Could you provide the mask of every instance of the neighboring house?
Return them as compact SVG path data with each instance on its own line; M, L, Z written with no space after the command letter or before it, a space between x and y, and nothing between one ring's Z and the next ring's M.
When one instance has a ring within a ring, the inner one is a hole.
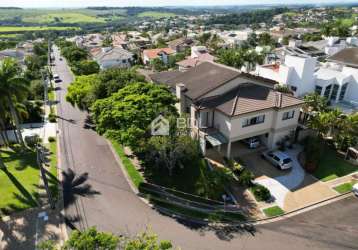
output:
M129 68L133 62L133 53L130 52L124 49L118 47L116 48L106 47L108 48L99 48L91 50L91 54L92 54L94 60L99 64L101 69L116 68Z
M2 60L6 58L12 58L14 59L21 64L24 64L24 62L26 55L25 51L21 49L6 49L1 51L0 52L0 60Z
M316 58L299 56L286 56L283 64L263 65L258 67L256 73L259 76L274 80L280 83L288 86L295 96L301 97L306 94L315 92L327 98L333 106L339 107L344 113L350 113L358 111L358 48L347 48L326 59L330 62L323 65L319 65Z
M290 95L283 94L273 89L276 82L251 75L229 67L209 62L204 62L199 65L184 72L176 71L163 72L151 75L152 81L168 85L176 95L179 101L177 105L180 113L189 113L191 118L192 135L199 139L202 151L205 155L206 150L213 147L220 151L224 149L227 158L232 156L232 144L257 135L268 148L276 148L278 142L297 129L300 109L304 102Z
M158 58L163 61L164 64L168 64L169 60L169 56L175 54L175 52L173 49L169 48L160 48L156 49L149 49L143 50L142 55L142 59L144 64L149 64L153 59Z
M211 55L208 53L202 53L204 54L199 54L199 56L194 58L190 57L176 63L179 67L180 72L181 71L184 71L196 66L203 62L213 62L215 58L215 57Z
M180 38L173 40L168 43L168 47L177 52L175 53L183 52L187 49L189 49L193 44L193 40L188 38Z

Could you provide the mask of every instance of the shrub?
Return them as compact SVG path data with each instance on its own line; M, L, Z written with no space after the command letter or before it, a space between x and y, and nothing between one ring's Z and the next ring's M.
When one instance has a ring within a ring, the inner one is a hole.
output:
M254 175L251 171L247 169L243 169L240 173L238 177L238 180L241 185L248 186L252 185L252 180L254 179Z
M48 136L48 141L51 142L55 142L56 140L56 138L52 136L50 136L49 138Z
M271 194L269 190L265 187L259 184L255 184L251 189L251 190L254 195L256 200L259 201L269 201L271 198Z
M323 153L324 147L324 143L320 138L316 137L308 137L303 141L304 147L305 159L304 168L307 172L311 173L315 171L318 166L321 157Z
M25 140L26 145L31 148L34 148L40 141L41 143L41 137L40 139L39 135L35 134L30 136L25 136L24 140Z
M56 120L56 115L54 113L50 113L48 117L49 121L49 122L54 123L58 120Z

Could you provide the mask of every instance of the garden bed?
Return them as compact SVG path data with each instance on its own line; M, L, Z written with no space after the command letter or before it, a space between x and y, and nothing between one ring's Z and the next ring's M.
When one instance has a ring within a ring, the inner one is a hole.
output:
M264 214L268 217L272 217L277 216L284 214L284 211L278 206L275 206L271 207L263 209Z
M346 193L352 191L353 185L358 182L358 181L353 181L345 183L339 185L333 188L337 191L337 192L341 194Z

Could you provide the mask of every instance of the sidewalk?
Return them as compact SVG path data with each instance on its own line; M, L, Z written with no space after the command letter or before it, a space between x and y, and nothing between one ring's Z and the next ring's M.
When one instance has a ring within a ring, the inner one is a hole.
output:
M60 214L58 210L43 209L39 208L34 208L0 219L0 249L6 250L9 249L23 250L36 249L36 244L46 240L52 240L58 242L62 242L62 234L60 224L61 219L59 215Z

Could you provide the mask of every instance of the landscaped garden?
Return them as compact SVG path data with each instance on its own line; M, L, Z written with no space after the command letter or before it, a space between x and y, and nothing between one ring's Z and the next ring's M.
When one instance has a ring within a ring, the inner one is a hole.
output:
M18 149L14 150L9 148L4 148L0 150L2 159L6 167L5 169L0 169L0 208L3 213L7 214L14 211L18 211L32 207L37 206L38 191L38 187L40 179L39 170L36 160L36 153L30 149L23 152Z
M326 148L320 159L318 166L318 168L314 171L313 175L322 181L327 181L340 177L350 174L356 171L358 171L358 166L356 166L352 164L345 160L345 159L332 149L328 148Z
M352 179L352 181L345 183L339 185L333 188L337 191L337 192L341 194L346 193L352 191L353 185L357 183L358 181L353 181Z
M284 214L284 211L278 206L275 206L271 207L263 209L264 214L268 217L272 217L277 216Z

